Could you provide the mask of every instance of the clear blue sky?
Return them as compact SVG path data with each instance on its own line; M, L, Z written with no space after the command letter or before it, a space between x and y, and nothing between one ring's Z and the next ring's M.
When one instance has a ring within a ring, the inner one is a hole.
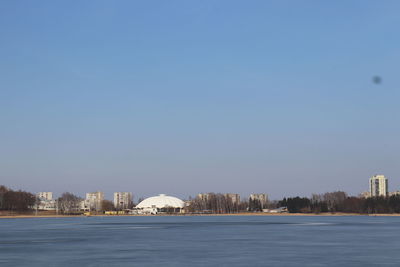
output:
M85 192L101 190L110 198L113 191L131 191L137 197L163 193L184 197L202 192L238 192L244 196L253 192L266 192L273 198L341 190L354 194L367 190L368 177L380 172L388 176L390 191L400 189L400 74L400 1L224 1L2 1L0 5L0 184L31 191L73 192L82 196ZM379 74L384 81L375 85L371 78Z

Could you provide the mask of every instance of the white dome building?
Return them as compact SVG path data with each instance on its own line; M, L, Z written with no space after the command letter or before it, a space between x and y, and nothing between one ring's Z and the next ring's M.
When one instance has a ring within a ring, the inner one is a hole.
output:
M185 203L181 200L178 198L172 196L168 196L164 194L160 194L160 195L152 197L147 198L140 202L136 207L137 209L141 209L144 213L147 213L156 214L160 212L182 212L184 207L185 207Z

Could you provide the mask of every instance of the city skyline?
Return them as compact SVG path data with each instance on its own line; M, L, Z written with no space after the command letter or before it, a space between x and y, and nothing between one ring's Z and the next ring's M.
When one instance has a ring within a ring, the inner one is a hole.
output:
M338 191L342 191L347 193L350 195L357 196L366 192L370 192L371 184L371 179L373 178L377 176L382 176L387 178L388 176L380 174L375 174L371 177L369 175L369 181L364 185L360 185L360 190L352 192L338 186L335 189L323 191L313 191L308 194L304 194L294 191L294 193L290 193L274 194L274 192L270 192L266 189L260 191L267 193L269 197L272 197L272 199L280 199L284 197L303 196L310 196L315 193L321 193ZM237 190L235 191L223 190L194 191L191 193L173 193L160 190L154 190L149 193L145 193L141 194L133 191L134 201L139 199L162 193L166 193L172 195L185 199L198 195L199 193L222 192L226 192L238 194L241 196L249 196L253 194L257 194L261 192L252 190L246 191ZM22 190L29 191L37 193L44 192L50 192L54 194L59 196L63 193L68 192L75 194L80 197L84 198L89 192L103 192L105 196L105 199L113 200L114 193L123 191L117 189L122 187L114 187L118 190L114 190L116 191L102 189L101 191L99 187L89 187L89 190L80 189L75 191L67 190L62 190L57 191L53 190L30 190L25 187L21 187L17 188L9 185L6 185L10 188L16 190ZM391 191L396 192L400 190L400 186L394 186L400 183L396 179L391 179L390 185ZM53 186L46 186L47 189ZM40 185L37 185L37 188L40 188ZM97 188L95 190L92 188ZM365 177L364 182L365 184Z
M246 197L236 193L217 192L199 193L195 196L183 200L171 195L161 194L144 198L139 198L137 202L134 200L132 192L114 192L114 200L106 199L104 192L99 191L86 193L86 198L80 197L71 192L65 192L59 197L55 197L52 192L39 192L35 194L20 190L16 191L1 185L0 190L1 210L25 212L34 211L36 216L40 213L66 214L73 215L83 214L90 216L93 212L97 215L133 215L167 213L188 213L195 214L255 212L276 213L313 213L318 214L322 212L368 213L399 212L400 190L389 192L388 179L382 174L369 177L369 192L363 192L355 197L343 191L316 193L309 196L287 196L279 200L270 200L267 193L253 193Z
M375 174L369 178L368 187L366 190L362 190L356 194L349 194L349 196L356 196L369 197L384 196L384 197L400 193L399 188L393 188L389 191L388 180L389 180L384 174ZM116 205L122 200L121 204L125 205L129 203L129 199L134 202L144 198L150 197L148 196L143 196L138 192L133 193L131 192L125 192L119 191L108 194L104 194L104 190L99 190L97 191L87 192L82 195L78 194L76 195L84 199L84 195L88 200L88 196L100 194L102 195L101 199L111 200ZM220 193L227 197L232 198L233 202L236 202L235 197L239 203L242 196L245 199L257 199L262 202L271 200L274 201L278 199L270 199L270 195L267 191L261 192L253 191L247 195L234 192L221 192L210 191L206 192L198 192L193 195L188 195L182 199L189 199L196 196L202 199L207 199L207 195L210 193ZM40 198L46 198L49 194L51 199L53 196L53 192L48 192L43 191L34 193ZM309 197L313 194L329 193L328 191L326 192L314 192L310 195L302 195L298 194L290 195L285 195L282 197L293 197L297 196L304 197ZM338 190L335 192L341 192L350 193L345 190ZM379 181L376 186L374 181ZM154 195L162 194L159 192ZM65 193L68 191L64 191L61 193ZM73 192L67 192L70 193L76 194Z
M274 199L280 199L284 197L303 196L307 197L315 194L338 191L346 192L350 195L354 196L358 196L367 192L370 193L371 187L371 179L382 176L388 181L388 176L380 174L374 174L369 176L368 180L365 186L361 185L359 190L354 192L350 192L344 188L337 187L338 189L323 191L315 191L308 194L302 194L298 192L294 192L293 194L289 194L284 192L281 196L268 191L267 189L261 191L267 194L269 198ZM132 191L131 188L129 188L133 194L134 200L139 200L137 199L143 198L162 193L166 193L172 195L177 196L183 199L187 199L194 196L204 193L218 193L231 193L238 194L241 196L250 196L253 194L257 194L262 193L252 190L244 193L241 190L233 191L222 190L218 191L214 190L202 191L197 191L190 193L175 194L161 190L155 190L150 193L146 194ZM51 194L52 193L59 196L63 193L68 192L72 193L80 197L84 198L88 192L103 192L105 196L105 199L113 200L115 196L113 194L124 191L119 190L113 191L98 188L95 190L87 190L67 191L69 190L54 191L50 190ZM395 179L391 179L391 187L388 193L391 191L396 192L400 191L400 187L395 186L392 184L400 184ZM19 190L23 190L30 191L30 190L23 188L15 188L8 186L12 189ZM43 190L36 191L31 191L36 193L45 192L50 191ZM364 184L366 180L364 177Z

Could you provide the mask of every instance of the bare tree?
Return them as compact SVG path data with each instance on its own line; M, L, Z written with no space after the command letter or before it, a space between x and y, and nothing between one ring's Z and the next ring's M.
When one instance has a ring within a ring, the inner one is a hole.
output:
M335 192L326 193L323 195L323 199L326 203L329 211L332 212L343 211L344 207L344 202L347 198L347 194L346 193L341 191L339 191Z
M190 212L211 213L221 214L226 213L235 213L241 211L246 211L248 204L247 202L243 202L233 201L229 194L213 193L207 193L205 194L201 194L194 199L191 200L188 208Z
M62 213L66 214L73 213L79 211L79 206L81 199L73 194L68 192L66 192L62 194L62 195L57 201L58 208Z

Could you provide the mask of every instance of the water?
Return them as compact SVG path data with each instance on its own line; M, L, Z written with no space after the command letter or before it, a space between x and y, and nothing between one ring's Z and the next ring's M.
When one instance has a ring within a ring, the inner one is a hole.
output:
M0 219L0 266L162 266L382 266L400 266L400 217L368 217L364 216L344 217L259 216L155 216L153 217L93 217L69 218Z

